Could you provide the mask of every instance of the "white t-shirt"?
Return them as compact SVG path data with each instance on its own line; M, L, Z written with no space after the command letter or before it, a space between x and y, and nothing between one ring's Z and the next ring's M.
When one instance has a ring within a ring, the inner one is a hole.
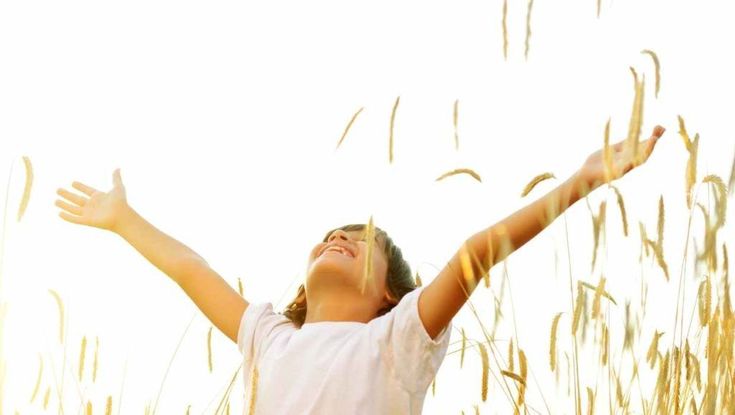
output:
M255 403L255 414L389 414L420 414L426 393L441 364L447 350L451 331L451 322L433 341L426 331L418 316L418 299L422 286L405 295L391 311L366 323L329 321L304 324L300 330L285 316L273 312L271 303L250 304L243 315L238 332L238 347L244 357L243 371L245 380L245 413L249 412L253 362L258 370Z

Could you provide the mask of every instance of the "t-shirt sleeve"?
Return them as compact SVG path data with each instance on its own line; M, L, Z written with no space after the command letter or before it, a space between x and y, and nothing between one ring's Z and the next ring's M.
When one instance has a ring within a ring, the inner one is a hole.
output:
M249 304L242 316L237 337L237 345L239 350L244 357L244 364L246 368L250 367L253 361L256 361L266 350L274 333L280 328L287 328L295 329L292 322L286 317L273 311L271 303L258 303L256 304Z
M418 299L423 287L419 287L405 295L393 309L385 315L381 330L384 330L386 356L396 378L410 392L426 391L436 375L447 351L452 326L451 322L433 339L429 336L420 319L418 312Z

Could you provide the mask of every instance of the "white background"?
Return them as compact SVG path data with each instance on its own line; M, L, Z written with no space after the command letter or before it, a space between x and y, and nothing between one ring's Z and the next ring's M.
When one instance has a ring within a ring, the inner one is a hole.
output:
M604 123L611 117L613 141L625 138L633 97L632 66L647 77L643 137L658 123L668 128L649 161L616 183L626 197L631 235L624 239L612 193L603 188L589 196L592 208L608 197L607 247L600 250L601 267L591 273L592 224L584 200L507 260L515 323L507 290L495 343L504 359L510 335L515 335L528 356L531 376L527 400L532 411L573 412L573 397L567 395L565 366L557 387L548 364L548 333L554 313L571 310L564 219L568 221L573 278L596 283L602 270L618 306L607 309L615 364L631 361L621 356L625 298L639 311L642 271L650 292L638 348L645 352L654 329L671 332L680 272L693 294L701 275L682 265L688 215L684 195L685 147L677 133L676 114L685 116L690 133L700 132L699 178L711 173L728 179L735 146L731 126L735 92L732 40L735 36L733 7L725 2L603 0L598 20L595 1L533 3L529 58L523 59L527 2L508 1L509 59L502 59L501 1L413 2L207 2L123 1L5 2L0 7L0 172L11 173L2 296L10 303L5 328L5 358L9 361L3 409L37 413L40 399L29 405L41 353L46 361L41 393L53 382L52 359L59 379L63 349L57 342L58 314L49 287L63 295L68 318L65 410L73 414L83 400L100 409L110 393L116 405L124 379L122 413L140 412L156 397L170 358L191 317L195 316L174 361L158 405L158 413L212 413L241 358L234 344L214 329L214 374L207 372L206 337L210 325L180 289L116 235L63 222L57 215L55 190L78 180L102 190L110 189L113 168L120 167L131 205L152 223L196 250L235 288L240 276L249 302L272 302L279 311L289 302L303 277L308 253L329 228L374 218L376 225L388 231L426 284L467 237L507 216L568 178L602 144ZM447 356L436 380L436 398L428 390L424 414L469 413L480 400L480 354L471 349L460 372L458 353ZM665 252L673 278L669 284L650 258L639 265L638 220L655 236L658 197L666 200ZM75 383L80 341L85 334L90 339L87 364L90 368L95 335L100 339L98 382ZM499 294L502 265L492 269L492 291L480 286L471 299L488 328L493 323L493 293ZM23 185L22 154L31 157L35 176L30 204L22 223L14 220ZM480 406L481 413L508 413L509 403L492 376L488 401ZM479 341L482 331L467 306L453 322ZM581 385L595 388L598 365L590 342ZM520 199L520 191L534 175L550 170L559 179L542 183L528 198ZM482 176L482 184L462 175L435 183L434 178L456 167L470 167ZM653 62L640 50L653 49L661 59L661 92L655 100ZM393 164L387 163L390 113L398 95ZM559 352L570 352L569 321L562 318ZM353 113L364 107L340 149L334 148ZM241 411L243 385L239 375L232 396L232 410ZM459 150L454 150L453 104L459 98ZM701 215L695 214L693 233L702 247ZM598 408L607 408L607 386L599 391ZM705 186L699 200L708 201Z

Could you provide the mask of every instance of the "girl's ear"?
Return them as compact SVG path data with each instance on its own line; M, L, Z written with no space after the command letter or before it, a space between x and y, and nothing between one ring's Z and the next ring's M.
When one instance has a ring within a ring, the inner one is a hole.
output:
M385 300L387 304L396 305L398 302L398 300L394 298L388 290L385 291L384 300Z

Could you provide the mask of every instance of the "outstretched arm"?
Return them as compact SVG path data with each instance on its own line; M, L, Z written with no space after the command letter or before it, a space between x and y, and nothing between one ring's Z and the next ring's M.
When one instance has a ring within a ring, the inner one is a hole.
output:
M419 315L429 335L434 338L443 330L465 303L482 277L487 273L494 264L500 262L539 233L570 206L586 194L605 182L605 163L603 150L599 150L588 157L583 166L570 178L547 194L497 223L473 235L465 241L439 274L422 292L418 302ZM618 178L648 159L658 139L664 132L663 127L657 126L649 139L639 143L639 150L635 155L625 144L625 140L611 146L609 181Z
M63 219L72 223L108 230L121 236L150 262L177 283L215 326L233 341L237 343L237 334L241 318L248 304L224 279L211 269L205 260L190 248L159 230L147 221L127 204L124 186L118 168L113 175L113 189L106 193L76 181L71 185L85 196L73 193L65 189L58 189L56 193L66 200L56 200L56 206L63 209L58 215Z

